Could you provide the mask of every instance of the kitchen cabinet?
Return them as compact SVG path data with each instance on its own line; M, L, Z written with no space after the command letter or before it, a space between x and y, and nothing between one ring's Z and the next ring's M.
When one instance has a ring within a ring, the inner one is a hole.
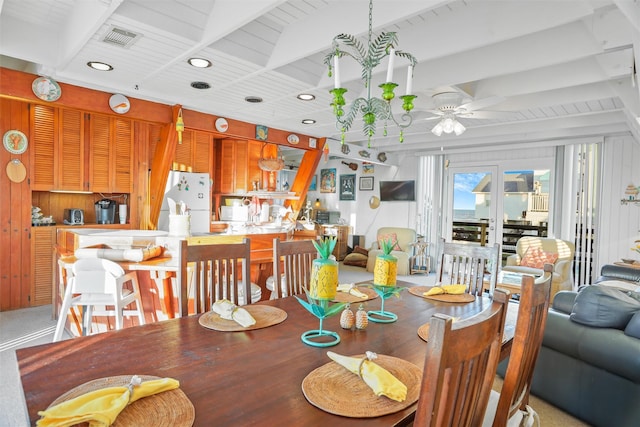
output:
M220 165L219 192L223 194L245 193L253 189L253 183L257 181L260 188L263 188L263 173L258 164L261 154L262 143L258 141L224 139L220 141Z
M348 237L350 229L350 226L346 225L321 225L320 231L323 238L325 237L334 236L336 237L336 244L332 253L338 261L342 261L346 257L348 248Z
M55 259L54 254L54 250L56 234L56 227L48 226L42 226L40 227L32 227L31 232L31 277L30 300L30 306L38 306L52 304L52 283L55 283L54 276L56 270L54 266Z
M185 131L183 134L183 140L182 144L177 144L174 157L174 170L183 170L187 171L212 174L213 138L210 133L194 131Z
M71 191L86 191L85 176L85 162L84 120L83 113L74 110L60 109L44 105L32 105L31 112L32 133L30 142L33 162L32 189L36 191L66 190Z
M89 120L89 142L90 146L89 175L89 182L88 189L93 192L118 193L132 193L133 127L131 120L99 115L90 115Z

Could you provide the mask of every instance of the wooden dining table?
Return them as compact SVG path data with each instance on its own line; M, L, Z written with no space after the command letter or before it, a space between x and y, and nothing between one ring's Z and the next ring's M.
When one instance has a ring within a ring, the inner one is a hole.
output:
M417 335L418 328L428 322L433 313L443 313L459 318L467 318L489 307L491 301L486 295L468 303L452 303L435 301L414 295L404 289L399 296L385 300L384 309L397 314L397 321L390 323L369 323L365 330L344 330L339 325L339 315L325 318L322 328L339 333L340 343L326 348L310 346L301 341L301 335L306 331L318 328L318 319L305 309L294 296L260 303L284 309L288 317L282 322L265 328L238 332L224 332L203 327L199 322L200 314L17 350L17 357L30 425L39 419L38 413L70 389L99 378L133 374L175 378L195 409L194 426L298 425L311 426L383 426L402 425L411 421L417 404L412 404L396 413L370 418L356 418L334 415L311 404L304 396L301 385L311 371L330 362L327 351L345 355L361 355L367 351L402 359L423 369L427 343ZM514 316L508 316L503 348L508 348L513 337ZM380 297L363 302L366 310L380 310ZM408 287L416 285L399 282L397 286ZM517 310L517 304L510 304L511 311ZM352 304L354 310L360 304Z

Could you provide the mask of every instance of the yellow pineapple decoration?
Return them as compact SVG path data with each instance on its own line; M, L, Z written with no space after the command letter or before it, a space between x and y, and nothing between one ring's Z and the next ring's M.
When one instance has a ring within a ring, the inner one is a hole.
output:
M350 308L350 304L347 304L340 317L340 326L344 329L350 329L354 326L355 322L355 316L353 312Z
M396 286L397 276L397 258L391 254L394 244L390 238L381 242L383 253L377 256L374 268L374 284L384 286Z
M356 318L355 325L357 329L361 330L365 329L368 325L368 316L364 308L363 304L360 304L358 311L356 313Z
M326 237L320 242L314 240L313 243L320 256L320 259L315 259L312 264L312 268L310 282L310 297L316 299L323 299L330 300L336 297L338 282L338 262L329 258L336 244L336 236Z

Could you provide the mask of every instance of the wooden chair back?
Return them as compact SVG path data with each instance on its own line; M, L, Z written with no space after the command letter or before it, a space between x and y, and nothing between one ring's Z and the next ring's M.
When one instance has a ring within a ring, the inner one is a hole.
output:
M451 242L447 242L442 238L437 263L436 282L444 284L464 284L468 286L468 292L472 295L482 295L483 283L485 271L489 272L490 292L492 295L497 281L498 260L500 251L500 246L497 242L492 246L475 246Z
M414 422L414 426L481 426L496 372L499 359L509 298L509 292L499 289L495 292L492 304L476 316L454 323L453 318L440 314L434 314L431 319L427 347L427 352L420 394Z
M211 310L212 304L219 299L227 299L236 305L251 304L250 249L250 239L244 238L241 243L208 244L202 245L189 245L186 240L181 240L179 252L179 264L178 285L180 296L180 316L186 316L190 314L189 305L189 297L193 295L193 313L198 314Z
M544 275L534 281L533 276L523 276L521 288L517 321L509 361L499 399L493 426L506 426L509 419L520 409L525 410L528 403L532 378L535 365L542 343L550 301L550 297L553 265L544 264Z
M311 240L302 240L282 241L278 238L274 238L273 242L274 278L275 279L274 286L275 298L279 298L296 294L304 293L304 289L309 287L313 260L317 258L317 251ZM276 278L281 278L279 282Z

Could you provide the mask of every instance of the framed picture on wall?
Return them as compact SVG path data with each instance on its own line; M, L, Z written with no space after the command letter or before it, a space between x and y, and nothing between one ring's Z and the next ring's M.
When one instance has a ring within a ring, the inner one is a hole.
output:
M311 184L310 185L308 191L317 191L317 175L314 174L312 178Z
M320 193L336 193L336 168L331 168L329 169L321 169L320 180Z
M374 177L370 176L372 177L360 177L359 184L359 190L364 191L372 191L374 188Z
M352 201L355 200L355 182L356 174L351 174L347 175L340 175L340 192L339 196L340 200L348 200Z

